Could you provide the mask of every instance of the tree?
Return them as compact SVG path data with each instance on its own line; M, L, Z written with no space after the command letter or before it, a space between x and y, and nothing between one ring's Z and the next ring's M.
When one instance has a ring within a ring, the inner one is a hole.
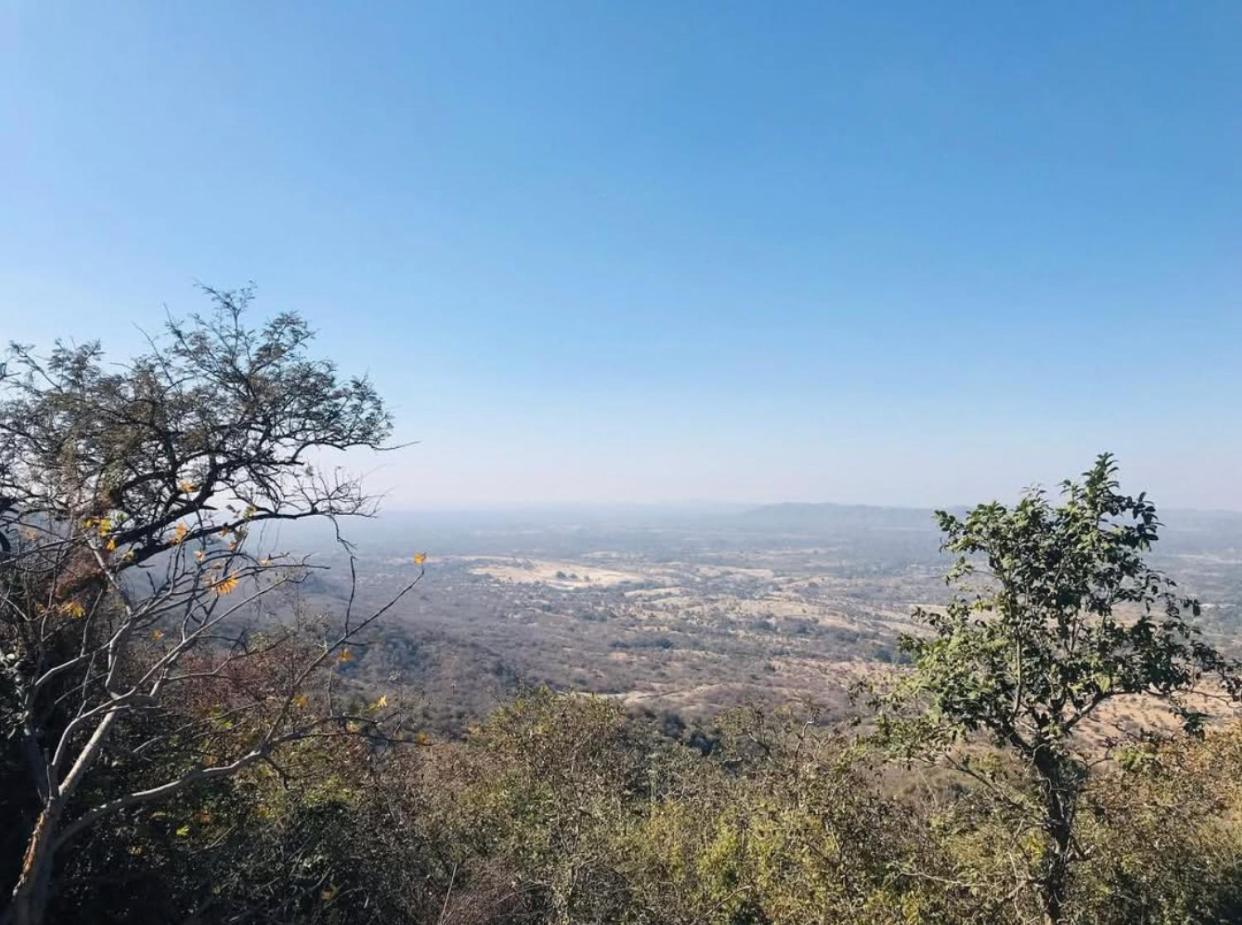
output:
M367 379L341 379L331 363L308 356L312 333L300 316L283 312L256 330L243 323L251 293L207 290L212 311L168 324L146 353L120 367L105 367L99 344L57 345L46 360L16 344L0 379L0 716L29 781L30 818L7 917L20 925L38 925L48 904L56 856L80 833L128 808L170 798L189 787L234 774L258 762L274 763L280 747L306 737L376 731L376 715L347 716L331 668L352 657L349 644L420 579L422 563L394 599L364 615L354 614L353 597L341 620L319 626L314 646L297 627L253 632L255 611L276 589L293 585L312 567L306 560L251 547L267 522L369 515L375 507L356 480L318 468L323 451L383 447L391 426L381 400ZM127 762L166 776L114 793L106 782L126 778L109 770ZM154 722L177 704L177 724ZM183 709L189 691L211 701Z
M1075 809L1091 768L1091 756L1074 736L1080 725L1111 700L1128 695L1164 704L1189 733L1199 733L1207 717L1203 705L1213 698L1238 697L1241 692L1236 666L1204 641L1190 619L1199 615L1199 604L1143 560L1159 534L1156 510L1143 494L1134 498L1120 493L1113 458L1105 453L1079 482L1063 482L1061 503L1054 505L1043 490L1031 489L1012 509L995 502L974 507L962 516L937 511L944 549L957 556L946 581L958 590L945 608L915 611L926 632L905 637L901 644L912 660L912 670L888 697L880 728L884 737L907 744L946 746L965 735L981 733L1018 758L1037 786L1033 820L1043 837L1032 878L1045 922L1063 921L1072 863L1081 854L1075 840ZM960 760L956 765L989 787L996 781ZM927 708L921 716L909 711L911 706ZM1019 818L1027 808L1014 802Z

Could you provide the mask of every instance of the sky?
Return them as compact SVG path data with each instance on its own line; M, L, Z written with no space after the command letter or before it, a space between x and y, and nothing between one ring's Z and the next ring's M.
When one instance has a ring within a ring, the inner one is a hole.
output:
M195 285L258 285L255 318L290 307L304 313L344 372L368 372L391 404L404 451L351 461L396 508L543 502L806 501L920 505L971 503L1079 473L1103 449L1121 457L1123 484L1173 507L1242 508L1242 3L651 3L0 3L0 341L100 340L119 361L164 317L204 307Z

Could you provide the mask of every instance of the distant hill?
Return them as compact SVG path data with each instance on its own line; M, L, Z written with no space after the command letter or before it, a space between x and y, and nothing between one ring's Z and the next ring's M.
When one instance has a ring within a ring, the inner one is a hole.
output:
M1226 554L1242 552L1242 512L1167 509L1159 511L1160 519L1164 525L1159 551L1168 554Z
M754 508L737 515L739 522L756 529L779 530L814 533L856 530L908 530L934 532L936 528L931 509L821 503L777 503Z
M939 559L939 533L931 508L849 504L784 502L748 507L669 505L616 506L573 505L486 510L385 511L376 519L345 522L344 530L366 555L405 556L424 548L441 555L516 555L571 556L604 550L676 557L715 548L760 548L810 543L849 548L851 554L888 563ZM1222 555L1232 559L1242 554L1242 512L1161 509L1160 516L1165 525L1156 553L1166 555ZM302 551L336 551L333 532L322 525L292 523L271 528L264 538L274 546Z
M755 507L732 516L735 524L750 530L811 536L837 536L860 533L904 531L933 534L937 532L932 509L825 503L778 503ZM1168 554L1219 553L1232 550L1242 550L1242 512L1180 509L1161 509L1158 513L1164 526L1158 551Z

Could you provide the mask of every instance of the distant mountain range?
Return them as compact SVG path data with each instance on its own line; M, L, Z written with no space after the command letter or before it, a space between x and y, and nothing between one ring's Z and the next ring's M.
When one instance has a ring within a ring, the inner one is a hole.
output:
M892 531L937 532L932 509L825 503L778 503L758 506L732 516L735 522L750 529L813 535L835 535L845 532ZM1242 512L1181 509L1161 509L1158 513L1164 526L1159 551L1169 553L1190 553L1198 551L1242 550Z
M892 507L827 503L791 503L766 504L741 513L735 517L741 523L755 529L785 530L800 532L811 532L851 530L911 530L932 532L936 530L932 509Z
M765 544L844 543L860 552L868 550L887 560L905 556L917 559L938 555L939 533L931 508L792 502L756 506L660 505L622 506L570 505L509 509L454 511L390 511L376 519L344 523L347 534L370 552L428 548L444 554L507 554L543 552L564 555L610 549L678 554L686 549L760 547ZM1170 555L1201 554L1242 558L1242 512L1167 509L1159 512L1165 528L1155 552ZM274 528L272 540L292 549L332 548L332 531L293 523Z

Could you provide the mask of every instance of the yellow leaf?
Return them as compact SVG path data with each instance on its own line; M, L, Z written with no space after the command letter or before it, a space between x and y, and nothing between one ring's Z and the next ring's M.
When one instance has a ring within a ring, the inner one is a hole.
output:
M427 746L431 744L431 740L428 734L424 732L418 732L415 738L415 743L420 746Z
M233 576L229 576L221 579L212 586L214 591L219 595L226 595L233 592L238 586L239 582L237 578Z
M117 548L117 543L115 538L110 538L104 548L109 552L114 552Z
M386 694L380 696L371 706L372 711L380 710L388 706L388 699Z
M188 532L188 527L183 523L178 523L174 531L174 536L172 541L173 545L180 545L184 540Z
M415 565L422 566L426 562L427 556L426 552L421 552L413 555L413 561Z
M183 480L178 483L178 488L180 492L187 494L191 493L197 490L198 486L188 480Z
M64 614L74 619L79 619L85 616L85 610L83 605L77 601L69 601L62 605L61 609Z
M183 825L176 829L175 834L179 837L184 837L188 836L191 828L187 825Z
M293 705L299 708L304 708L309 704L309 699L306 694L300 693L294 697L292 701Z
M164 635L164 631L158 628L151 631L151 638L156 641L158 641L162 639Z
M350 662L354 660L355 656L349 648L343 648L337 656L337 662L342 664Z
M194 553L196 561L201 562L205 560L206 556L206 552L202 550L199 550Z

